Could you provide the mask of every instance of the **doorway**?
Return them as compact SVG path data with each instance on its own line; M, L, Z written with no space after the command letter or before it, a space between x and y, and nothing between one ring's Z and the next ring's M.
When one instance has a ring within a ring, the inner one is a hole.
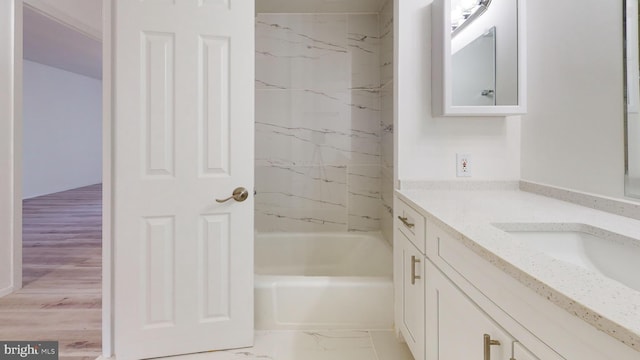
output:
M7 340L58 340L62 356L98 357L102 348L101 300L102 294L102 180L103 134L102 47L100 37L89 31L74 17L80 13L70 14L62 8L58 9L41 2L15 1L22 11L16 11L16 33L23 29L22 94L18 91L15 96L22 98L24 116L17 126L22 128L22 136L15 136L16 162L21 166L15 181L21 184L21 194L14 194L14 200L23 204L22 211L14 214L22 228L22 244L13 251L22 250L22 288L0 300L0 324L0 338ZM93 9L100 12L93 17L101 23L103 0L95 0L93 8L84 8L85 14Z

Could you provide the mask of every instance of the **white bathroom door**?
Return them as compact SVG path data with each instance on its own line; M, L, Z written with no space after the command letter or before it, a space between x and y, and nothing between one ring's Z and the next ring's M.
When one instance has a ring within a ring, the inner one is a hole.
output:
M113 0L114 121L113 144L114 328L115 354L118 359L137 359L251 346L253 341L253 232L254 0ZM248 198L219 203L215 200L229 197L237 186L248 189Z

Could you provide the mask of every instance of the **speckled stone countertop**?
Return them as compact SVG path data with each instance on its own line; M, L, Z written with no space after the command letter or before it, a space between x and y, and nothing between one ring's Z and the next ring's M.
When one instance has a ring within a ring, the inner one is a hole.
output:
M552 227L583 231L596 228L602 229L600 236L613 236L631 246L640 246L640 220L633 219L514 189L496 190L481 190L471 188L463 190L424 189L396 191L398 197L421 211L425 217L438 220L460 234L465 245L489 260L500 260L504 271L557 305L634 349L640 352L640 292L592 271L555 259L520 244L508 233L498 228L493 224L518 224L530 230L549 231ZM478 252L478 246L484 250Z

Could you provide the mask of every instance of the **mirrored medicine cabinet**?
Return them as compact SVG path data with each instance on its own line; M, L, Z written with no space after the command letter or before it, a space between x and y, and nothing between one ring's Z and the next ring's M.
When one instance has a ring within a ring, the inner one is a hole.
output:
M432 104L434 116L504 116L526 113L526 43L525 0L434 0L432 11Z

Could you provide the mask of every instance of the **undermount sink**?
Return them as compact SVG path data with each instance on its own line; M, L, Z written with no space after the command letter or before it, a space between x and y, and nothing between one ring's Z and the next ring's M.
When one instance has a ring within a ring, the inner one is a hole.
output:
M590 270L617 281L640 292L640 241L584 224L495 224L493 225L508 233L519 243L536 251L541 252L552 258Z

